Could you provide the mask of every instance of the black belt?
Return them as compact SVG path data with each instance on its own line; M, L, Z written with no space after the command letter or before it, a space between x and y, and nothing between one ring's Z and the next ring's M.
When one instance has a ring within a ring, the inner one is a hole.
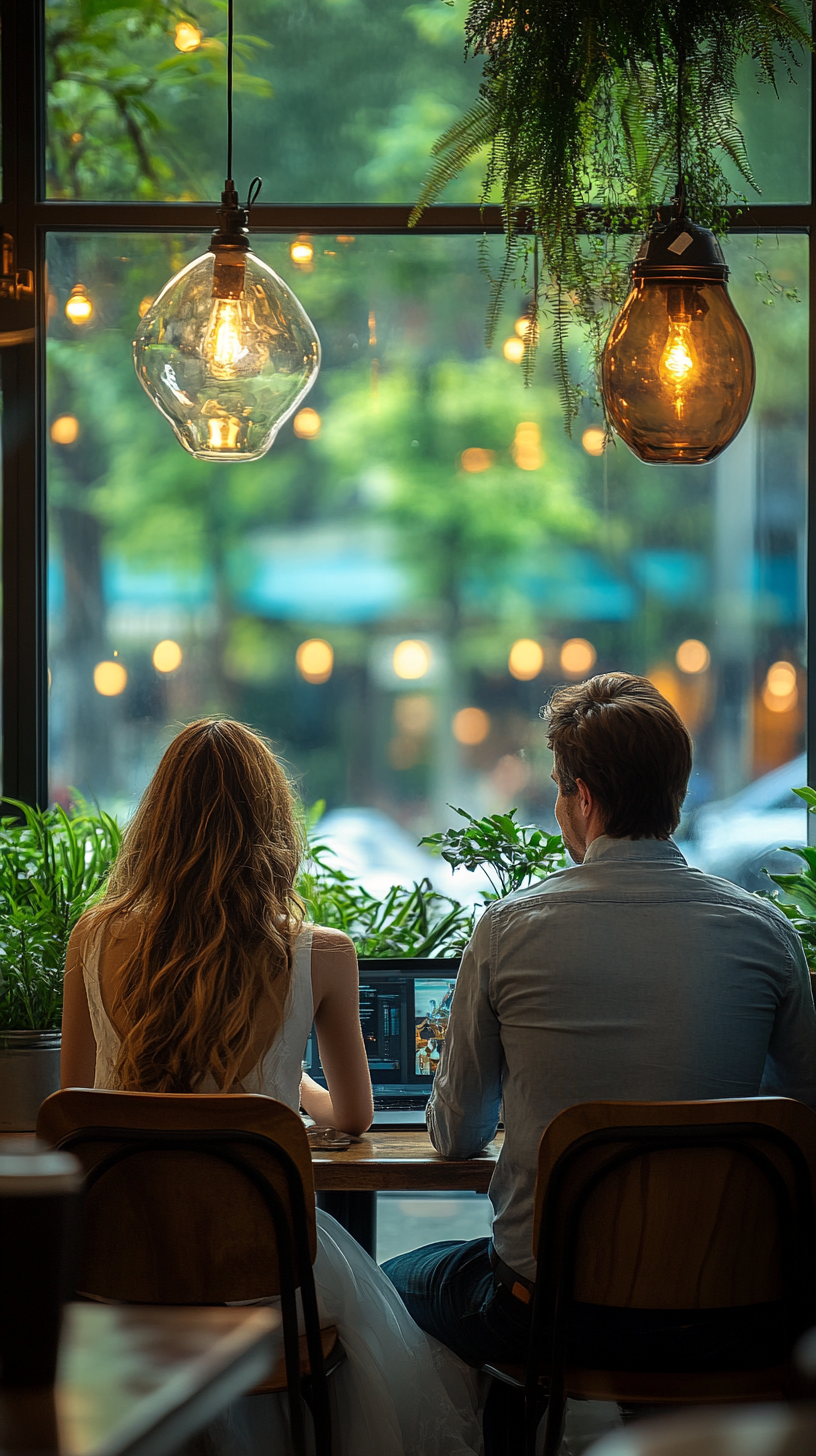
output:
M534 1286L532 1281L517 1273L499 1257L491 1240L488 1251L491 1266L496 1277L499 1281L516 1299L525 1304L529 1304L531 1300Z

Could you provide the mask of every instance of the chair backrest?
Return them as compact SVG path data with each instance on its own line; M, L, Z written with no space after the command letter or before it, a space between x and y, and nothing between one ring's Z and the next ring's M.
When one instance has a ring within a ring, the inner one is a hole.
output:
M202 1304L247 1301L280 1293L278 1232L294 1250L296 1287L303 1283L303 1261L313 1263L316 1252L315 1199L310 1150L302 1121L289 1107L261 1095L153 1094L68 1088L44 1101L37 1122L37 1135L55 1146L69 1147L82 1164L87 1180L78 1291L93 1298L139 1303ZM274 1208L287 1225L276 1233Z
M790 1297L796 1285L802 1305L813 1310L816 1183L816 1112L785 1097L684 1103L595 1102L567 1108L546 1127L539 1148L533 1241L542 1286L554 1299L567 1267L574 1271L571 1297L581 1302L622 1308L700 1310L773 1302Z

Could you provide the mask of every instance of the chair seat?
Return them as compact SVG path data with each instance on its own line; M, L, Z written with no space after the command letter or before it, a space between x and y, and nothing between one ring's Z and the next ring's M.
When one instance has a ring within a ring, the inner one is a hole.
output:
M345 1357L345 1353L339 1341L338 1332L336 1326L328 1326L320 1330L321 1343L325 1372L328 1377L335 1370ZM285 1392L287 1388L287 1380L284 1355L281 1353L271 1375L264 1381L260 1383L249 1393L253 1395ZM311 1373L305 1334L299 1341L300 1365L301 1377L308 1377Z
M790 1385L789 1373L785 1366L732 1371L667 1373L637 1372L567 1367L565 1379L565 1395L570 1398L625 1403L670 1404L780 1401L788 1398ZM506 1383L524 1388L524 1365L497 1363L485 1363L481 1369ZM543 1371L539 1382L546 1386L547 1374Z

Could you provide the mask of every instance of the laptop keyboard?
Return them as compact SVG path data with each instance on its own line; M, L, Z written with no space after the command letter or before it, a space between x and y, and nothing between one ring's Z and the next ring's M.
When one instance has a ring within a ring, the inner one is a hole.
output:
M409 1111L424 1111L428 1102L428 1094L417 1096L398 1096L374 1095L374 1111L404 1110Z

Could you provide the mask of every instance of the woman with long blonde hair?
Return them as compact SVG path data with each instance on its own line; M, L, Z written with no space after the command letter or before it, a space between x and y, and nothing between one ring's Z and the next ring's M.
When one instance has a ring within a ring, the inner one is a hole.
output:
M295 886L302 847L293 796L285 774L264 739L239 723L217 718L191 723L170 743L127 831L103 899L82 917L71 936L66 962L61 1085L157 1092L259 1092L356 1135L369 1126L372 1115L371 1087L359 1018L359 980L354 944L341 932L307 925ZM348 1357L330 1383L339 1456L466 1456L481 1444L467 1374L452 1355L420 1332L378 1266L332 1218L318 1210L319 1249L314 1273L323 1321L337 1324ZM256 1421L259 1446L269 1449L269 1408L275 1396L242 1402L243 1418ZM302 1058L313 1025L329 1090L302 1074ZM242 1451L249 1450L246 1426L234 1435ZM422 1411L417 1410L416 1390L424 1391Z

